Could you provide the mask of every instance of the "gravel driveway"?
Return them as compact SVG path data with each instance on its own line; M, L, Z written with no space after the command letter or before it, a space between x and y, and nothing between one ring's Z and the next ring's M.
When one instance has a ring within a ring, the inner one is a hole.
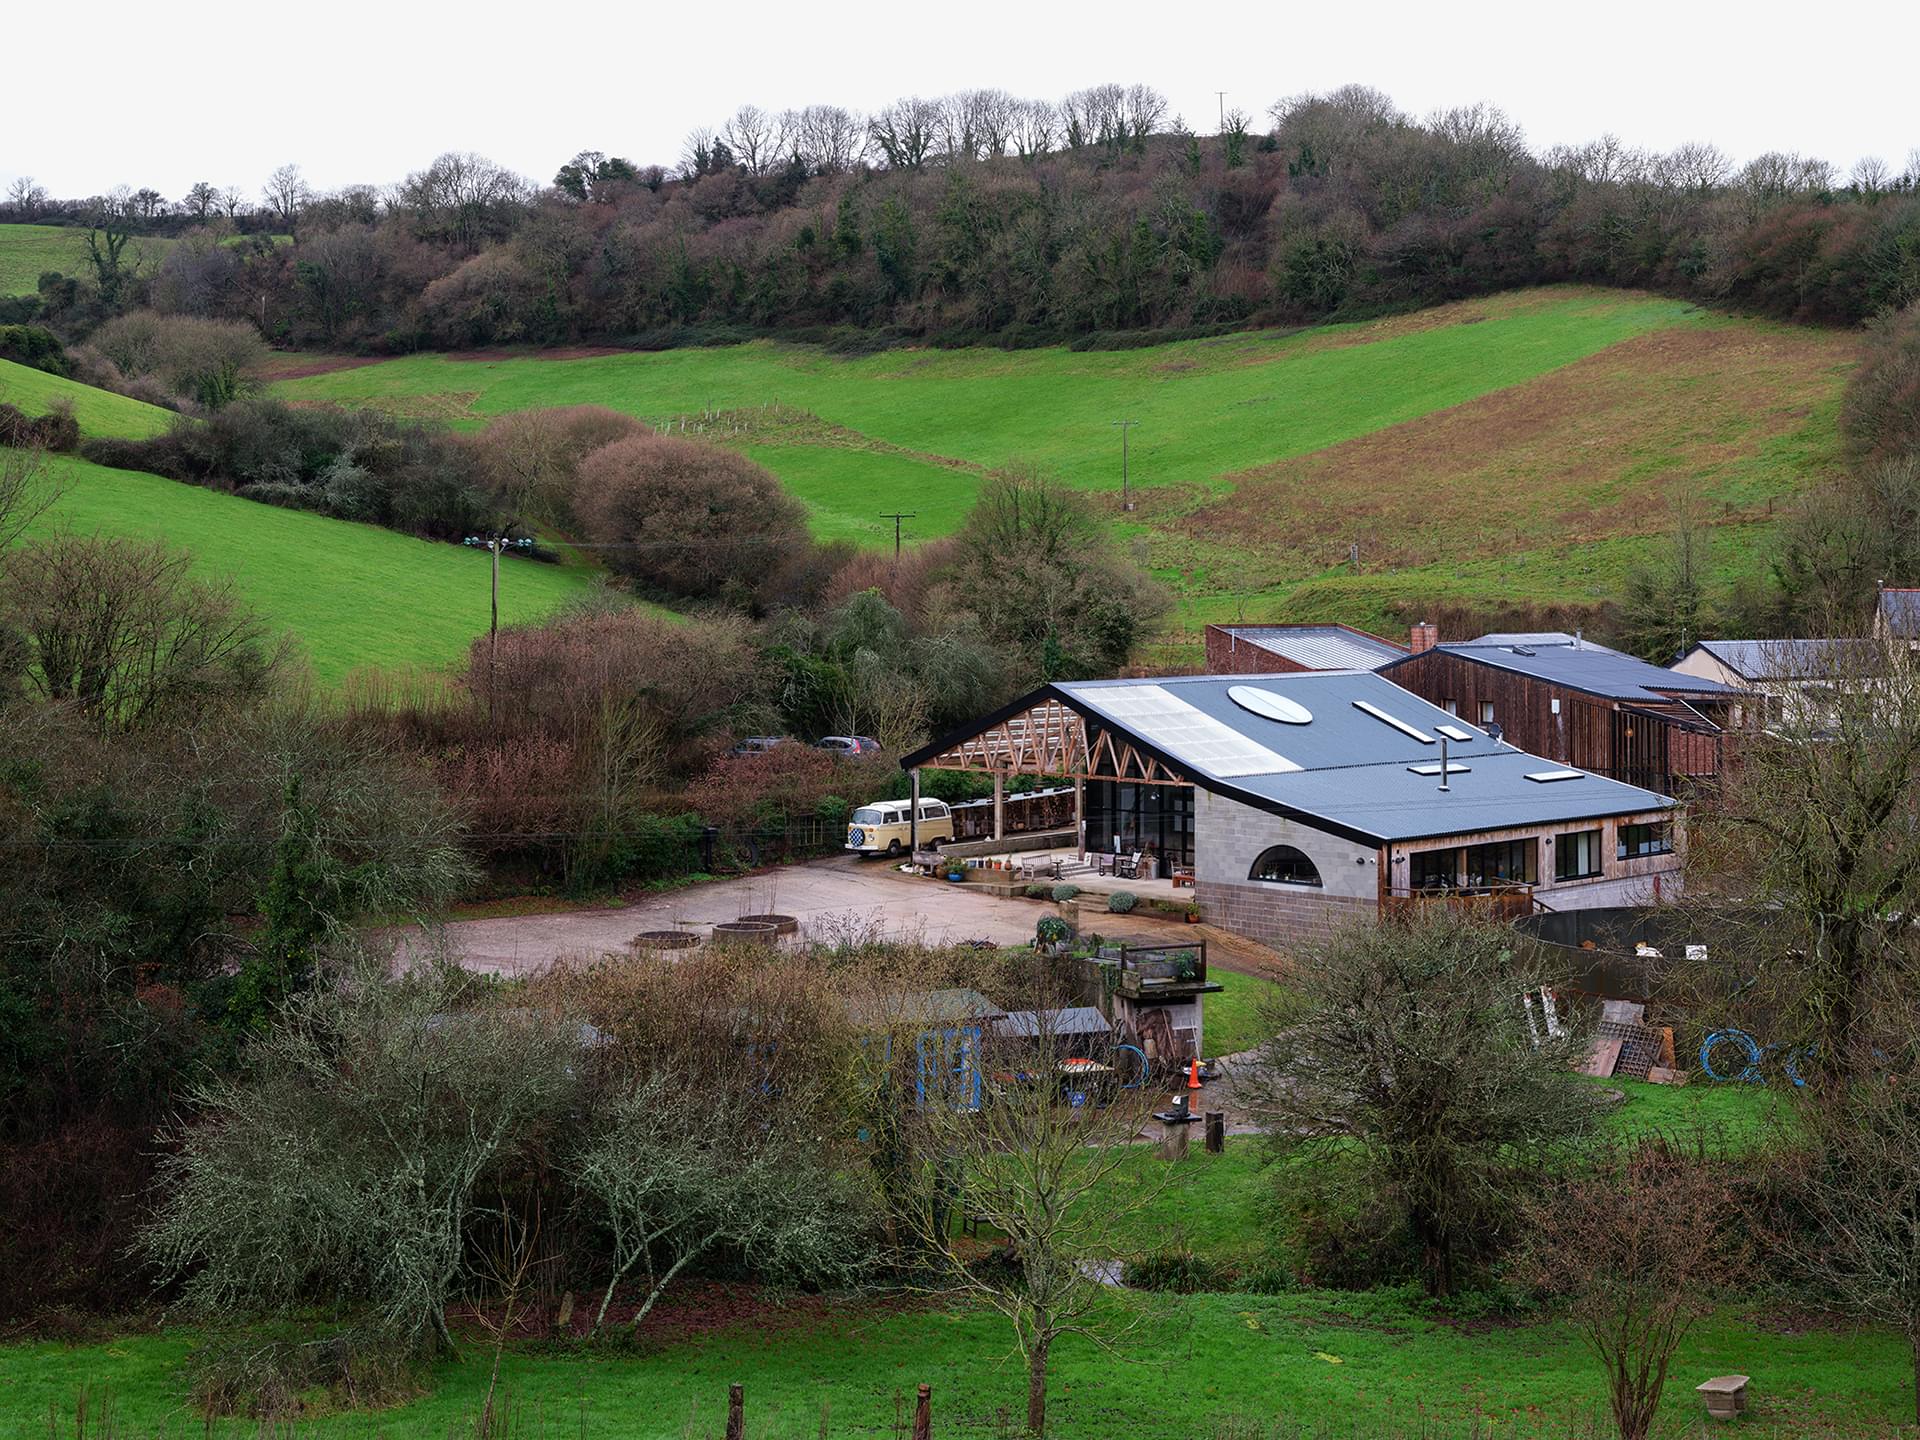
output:
M762 874L695 886L624 907L450 922L443 930L450 952L467 967L488 973L527 974L564 957L624 951L636 932L683 927L704 933L708 926L747 914L780 913L797 916L805 934L857 932L936 944L981 938L1008 945L1030 941L1043 908L1026 901L1002 899L972 888L901 875L886 863L845 856L781 868ZM403 949L422 942L423 932L416 930L401 936Z

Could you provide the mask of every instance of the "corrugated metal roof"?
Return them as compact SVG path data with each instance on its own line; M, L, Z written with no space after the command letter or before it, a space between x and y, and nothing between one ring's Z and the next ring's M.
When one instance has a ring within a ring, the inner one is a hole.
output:
M1815 678L1832 675L1873 659L1879 650L1871 641L1855 639L1807 639L1719 640L1699 642L1694 649L1705 652L1744 679L1755 682Z
M1215 793L1294 812L1382 842L1656 810L1671 807L1667 797L1592 775L1544 785L1525 776L1558 768L1553 763L1517 750L1367 670L1228 677L1169 677L1154 681L1063 682L1051 687L1072 705L1118 731L1135 733L1122 718L1103 707L1103 692L1125 685L1155 684L1301 768L1291 771L1222 777L1195 763L1182 766ZM1233 702L1228 691L1241 686L1269 690L1307 709L1314 718L1304 726L1264 718ZM1440 726L1466 733L1468 740L1448 743L1449 760L1471 768L1449 777L1450 791L1439 792L1437 777L1412 773L1408 766L1438 763ZM1406 730L1358 707L1363 703L1401 723ZM1407 730L1431 737L1427 744Z
M1083 1006L1062 1008L1047 1012L1046 1027L1049 1036L1112 1035L1112 1024L1097 1008ZM1040 1032L1039 1011L1012 1011L993 1023L994 1034L1002 1038L1037 1038Z
M1882 588L1879 593L1879 612L1889 634L1903 638L1920 638L1920 588Z
M1281 625L1277 626L1239 625L1217 627L1240 643L1247 643L1313 670L1372 669L1406 654L1406 649L1381 639L1339 626Z
M1692 695L1733 697L1740 693L1720 683L1671 671L1610 649L1583 644L1491 644L1478 641L1465 644L1447 644L1437 647L1446 653L1602 697L1635 703L1658 703L1670 698L1665 692L1679 691Z

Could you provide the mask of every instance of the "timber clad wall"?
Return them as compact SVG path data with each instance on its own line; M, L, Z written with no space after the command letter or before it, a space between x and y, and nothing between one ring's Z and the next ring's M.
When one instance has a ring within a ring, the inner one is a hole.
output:
M1662 793L1671 793L1674 776L1709 776L1718 773L1721 735L1692 730L1651 711L1636 709L1459 656L1434 648L1384 670L1384 677L1439 707L1452 702L1460 719L1480 726L1483 703L1493 704L1492 722L1502 726L1503 738L1515 747L1551 760Z

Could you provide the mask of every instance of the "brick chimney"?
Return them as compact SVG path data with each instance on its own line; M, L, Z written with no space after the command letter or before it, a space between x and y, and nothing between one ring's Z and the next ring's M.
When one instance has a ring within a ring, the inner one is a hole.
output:
M1414 654L1419 654L1436 647L1439 642L1438 627L1432 622L1424 620L1413 625L1410 630L1410 651Z

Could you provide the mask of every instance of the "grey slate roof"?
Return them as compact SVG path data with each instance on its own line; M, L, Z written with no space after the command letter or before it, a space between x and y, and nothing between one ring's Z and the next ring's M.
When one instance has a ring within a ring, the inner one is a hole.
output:
M1569 768L1519 751L1369 671L1333 671L1250 676L1210 676L1057 683L1021 705L1051 693L1111 729L1127 733L1216 793L1375 844L1659 810L1673 806L1668 797L1583 772L1577 779L1540 783L1525 777ZM1141 718L1126 691L1142 686L1165 692L1296 768L1224 776L1202 759L1182 731L1155 717ZM1312 713L1309 724L1288 724L1249 712L1228 696L1241 685L1284 697ZM1408 766L1438 764L1440 725L1467 732L1469 741L1448 743L1448 762L1469 767L1448 777L1450 791L1440 792L1438 775L1415 775ZM1433 738L1426 744L1355 706L1363 700Z
M1877 656L1878 648L1873 642L1856 639L1806 639L1716 640L1699 642L1693 649L1708 654L1741 678L1753 682L1822 678Z
M1405 648L1367 634L1336 625L1233 625L1215 627L1242 643L1251 644L1307 668L1317 670L1350 669L1373 669L1407 654Z
M1882 588L1879 593L1878 602L1879 615L1889 635L1905 639L1920 638L1920 588Z
M1536 643L1502 644L1478 640L1463 644L1443 644L1437 648L1449 654L1604 698L1642 704L1663 702L1672 697L1662 692L1678 692L1710 698L1732 698L1740 692L1714 681L1673 672L1607 648L1588 645ZM1388 674L1406 660L1382 667Z

